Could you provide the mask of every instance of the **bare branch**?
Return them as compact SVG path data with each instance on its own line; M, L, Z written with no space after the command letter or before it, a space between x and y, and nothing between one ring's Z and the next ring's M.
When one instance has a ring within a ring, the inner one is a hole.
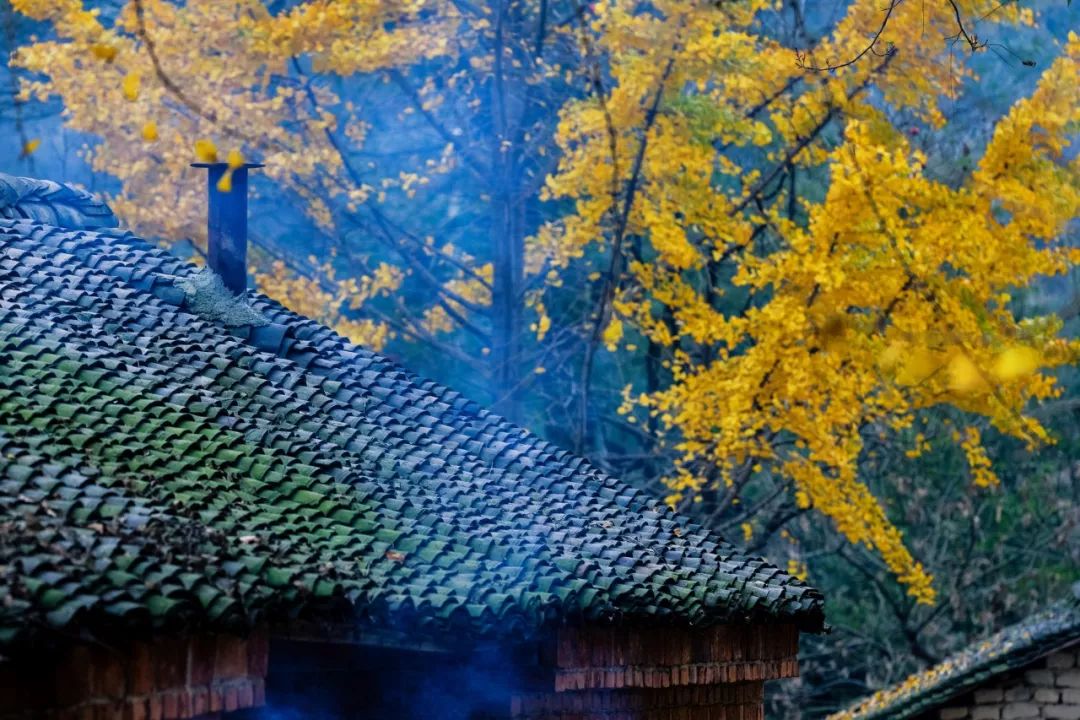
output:
M802 69L812 72L832 71L853 65L869 54L873 54L884 57L890 57L896 52L896 48L890 43L884 53L877 52L876 47L889 23L893 13L904 0L890 0L889 4L885 10L881 24L874 33L869 44L849 60L836 64L828 62L823 66L806 64L807 52L801 51L796 51L796 65Z

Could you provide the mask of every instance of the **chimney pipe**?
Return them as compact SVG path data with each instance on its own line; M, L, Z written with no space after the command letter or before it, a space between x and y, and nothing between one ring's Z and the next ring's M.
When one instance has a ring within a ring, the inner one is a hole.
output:
M247 163L231 168L227 162L193 163L191 167L208 168L208 260L210 268L220 276L225 286L232 292L239 295L246 291L247 273L247 199L248 170L263 167L263 164ZM231 190L224 192L218 189L218 184L226 172L231 172Z

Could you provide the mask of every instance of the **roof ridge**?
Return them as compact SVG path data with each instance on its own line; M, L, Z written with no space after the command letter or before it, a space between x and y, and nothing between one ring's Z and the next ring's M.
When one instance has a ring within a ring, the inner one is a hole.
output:
M111 209L106 203L89 192L72 184L0 173L0 217L14 219L28 219L68 229L118 228L119 222Z

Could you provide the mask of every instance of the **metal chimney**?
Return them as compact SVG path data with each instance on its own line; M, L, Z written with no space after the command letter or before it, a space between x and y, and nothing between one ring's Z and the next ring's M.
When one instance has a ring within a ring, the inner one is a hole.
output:
M226 162L193 163L191 167L208 168L208 261L210 268L218 274L227 288L236 295L246 292L247 270L247 224L248 170L263 167L262 164L248 163L232 167ZM218 189L219 183L226 172L231 172L231 189L224 191Z

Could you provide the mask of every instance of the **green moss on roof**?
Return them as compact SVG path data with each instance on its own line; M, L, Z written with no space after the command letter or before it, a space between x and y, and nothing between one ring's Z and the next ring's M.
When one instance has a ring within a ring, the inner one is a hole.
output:
M1059 649L1080 642L1080 596L1059 603L964 649L925 671L912 675L896 685L883 689L845 710L830 716L829 720L906 720L938 707L952 699L980 687L999 675L1022 668Z
M194 311L175 279L192 278L199 271L128 233L65 229L18 219L0 222L0 644L27 640L33 631L182 626L245 627L263 617L346 615L360 622L437 632L461 630L476 635L529 633L554 622L636 620L698 624L722 622L791 622L814 632L823 626L821 594L763 560L748 556L649 497L429 380L425 380L252 292L249 305L266 323L232 326Z

